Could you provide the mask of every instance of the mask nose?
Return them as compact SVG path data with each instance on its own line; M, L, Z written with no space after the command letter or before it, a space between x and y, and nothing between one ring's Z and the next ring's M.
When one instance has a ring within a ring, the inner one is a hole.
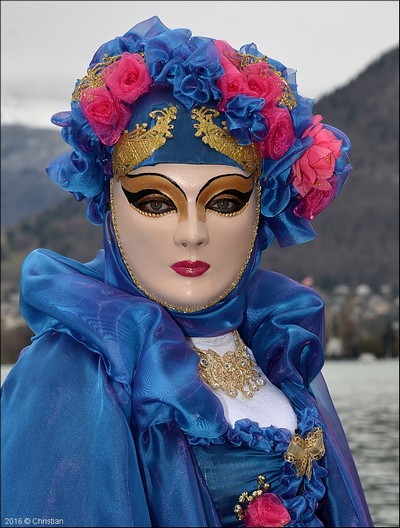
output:
M184 220L178 221L174 239L176 245L184 247L198 247L207 245L209 240L208 229L206 221L199 220L196 209L193 211L189 211L187 218Z

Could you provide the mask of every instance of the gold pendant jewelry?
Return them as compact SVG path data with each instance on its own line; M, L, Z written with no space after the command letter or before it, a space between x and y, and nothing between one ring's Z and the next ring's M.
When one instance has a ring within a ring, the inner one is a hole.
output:
M236 348L233 352L229 351L221 356L211 349L203 350L193 347L200 358L198 367L200 378L212 388L215 390L221 390L234 399L240 391L245 398L252 399L254 392L258 391L265 383L255 361L251 359L247 351L244 343L236 330L234 331Z

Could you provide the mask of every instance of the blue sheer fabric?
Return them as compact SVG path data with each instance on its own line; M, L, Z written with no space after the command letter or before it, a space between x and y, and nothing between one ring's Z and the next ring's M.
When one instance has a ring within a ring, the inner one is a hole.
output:
M36 335L8 376L2 388L2 519L33 517L63 519L66 526L221 526L222 522L188 440L199 437L213 443L230 432L220 401L199 379L197 368L198 357L188 345L184 336L218 335L237 328L269 379L283 390L296 409L315 409L314 419L323 426L326 450L320 469L329 470L325 482L327 491L320 502L318 517L325 526L372 526L356 470L341 426L320 373L322 365L323 303L314 291L278 274L258 269L261 248L257 244L240 283L225 299L206 310L190 314L169 311L145 297L132 283L123 265L108 216L105 226L104 247L93 262L82 264L47 250L36 250L29 255L23 266L21 286L21 311ZM295 512L303 511L304 497L296 492L292 498L293 527L308 525L295 517ZM299 412L300 430L308 430L309 423Z

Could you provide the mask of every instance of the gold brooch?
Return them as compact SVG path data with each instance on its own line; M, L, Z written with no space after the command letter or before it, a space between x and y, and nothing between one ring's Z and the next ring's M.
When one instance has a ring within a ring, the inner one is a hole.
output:
M321 427L314 427L307 435L304 440L299 434L294 434L284 457L289 462L293 463L297 470L296 477L306 475L309 480L311 479L312 471L312 461L321 459L325 452L325 448L323 440L323 432Z
M201 359L198 366L200 378L215 390L221 390L234 399L240 391L244 396L249 399L253 397L254 392L258 391L265 383L257 366L256 362L251 359L246 350L246 346L240 337L235 329L235 336L236 350L232 352L230 351L221 356L211 349L203 350L193 347Z

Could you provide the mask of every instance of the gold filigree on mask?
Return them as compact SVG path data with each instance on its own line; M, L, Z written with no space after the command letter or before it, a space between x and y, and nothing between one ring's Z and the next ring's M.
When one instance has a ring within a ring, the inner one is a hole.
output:
M177 107L171 105L161 110L155 110L149 113L150 118L156 118L156 124L149 130L146 122L141 125L136 124L136 128L131 132L125 131L115 145L112 158L113 174L117 181L122 176L128 173L134 167L150 157L154 151L163 146L168 138L172 138L172 133L169 131L173 129L172 121L176 119Z
M203 105L201 108L192 110L192 119L199 121L193 126L197 130L195 136L201 138L205 144L238 163L243 169L258 178L260 176L262 167L261 156L257 146L252 143L245 146L239 145L235 138L231 136L226 128L221 128L213 122L213 117L217 117L221 114L216 110L207 108Z

